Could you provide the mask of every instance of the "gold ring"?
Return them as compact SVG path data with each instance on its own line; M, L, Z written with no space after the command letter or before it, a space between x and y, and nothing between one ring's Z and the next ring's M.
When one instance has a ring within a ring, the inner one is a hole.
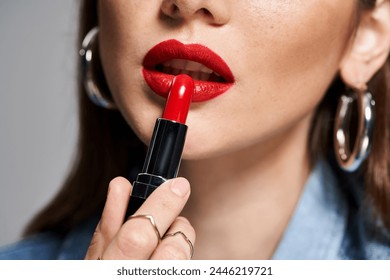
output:
M127 220L128 220L136 218L140 218L149 220L155 232L157 237L158 242L159 244L161 240L161 236L156 225L156 223L153 217L154 216L148 215L132 215L127 218Z
M192 259L194 252L194 247L190 239L181 231L178 231L174 233L169 233L165 234L163 238L161 239L164 239L168 237L173 237L177 235L181 235L188 244L190 248L190 259Z

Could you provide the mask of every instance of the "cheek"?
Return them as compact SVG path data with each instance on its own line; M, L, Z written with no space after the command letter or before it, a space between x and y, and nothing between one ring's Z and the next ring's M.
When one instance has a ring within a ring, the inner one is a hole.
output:
M321 81L328 83L329 75L333 76L337 71L339 62L351 36L352 6L353 1L343 1L340 5L338 1L326 0L324 1L305 1L305 3L298 3L294 1L277 1L269 5L274 9L268 8L263 10L259 8L256 17L247 17L243 23L248 28L241 28L244 32L236 34L242 34L238 41L243 43L242 48L237 49L237 53L241 51L247 54L236 66L244 73L257 77L265 77L275 85L289 84L293 86L300 81L307 83Z
M307 114L315 109L338 71L339 64L348 45L351 34L351 24L353 16L353 1L341 1L327 0L325 1L307 1L297 4L298 1L274 1L274 7L278 12L270 10L261 14L260 23L254 19L246 24L251 27L239 40L244 42L246 54L237 66L244 75L237 78L237 84L241 83L246 95L250 95L252 100L257 100L256 107L262 111L271 113L276 117L287 119L298 115ZM284 3L284 8L280 7L276 9L276 2ZM253 103L247 103L247 108L254 107ZM255 22L262 28L254 28Z
M151 35L153 28L149 27L152 24L145 19L145 14L158 13L158 5L145 1L99 0L99 25L100 29L99 38L99 43L100 55L106 80L116 104L124 117L134 131L143 142L147 143L151 135L156 118L161 115L163 100L156 97L146 85L141 74L143 56L147 47L145 43L151 41L146 39L153 36ZM138 4L143 2L143 6Z
M142 63L142 55L145 49L141 44L142 40L134 30L143 30L142 26L142 22L139 18L143 11L137 11L137 6L128 1L119 0L115 1L105 0L100 0L99 3L99 45L101 58L105 75L110 88L114 95L118 92L122 92L124 88L133 82L132 80L136 75L135 71Z
M219 154L241 149L247 146L268 141L307 120L312 115L338 70L339 63L348 44L351 33L350 25L353 15L352 1L335 5L336 1L329 1L316 5L309 1L299 8L291 4L288 10L277 9L273 10L257 9L261 15L253 18L240 16L241 25L236 25L237 30L232 30L232 54L229 63L235 71L236 84L230 93L215 102L213 108L205 109L203 117L195 113L190 128L186 157L197 154L205 156L211 153Z

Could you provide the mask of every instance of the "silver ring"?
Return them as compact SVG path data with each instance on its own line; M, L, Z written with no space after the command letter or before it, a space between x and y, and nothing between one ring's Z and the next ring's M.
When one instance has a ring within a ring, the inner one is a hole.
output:
M173 237L177 235L179 235L183 237L183 238L188 244L190 248L190 259L192 259L194 252L194 247L190 239L181 231L178 231L174 233L169 233L165 234L163 238L161 239L164 239L168 237Z
M161 240L161 236L159 232L154 218L150 215L132 215L128 217L127 220L135 219L136 218L140 218L149 220L155 232L157 237L158 242L159 244Z

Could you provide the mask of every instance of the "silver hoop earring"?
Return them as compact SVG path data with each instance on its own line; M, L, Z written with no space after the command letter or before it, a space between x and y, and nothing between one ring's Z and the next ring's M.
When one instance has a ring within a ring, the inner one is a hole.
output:
M335 153L338 164L344 171L351 172L357 171L370 152L375 116L375 102L371 93L365 90L357 90L341 96L338 106L336 115L334 131L334 141ZM356 137L352 149L350 149L350 132L352 109L353 102L356 102L357 108L357 117L358 121L356 131Z
M95 80L95 76L93 72L93 50L95 46L97 36L99 31L99 27L95 27L87 33L82 43L82 46L79 52L81 59L82 75L85 89L88 96L93 103L98 106L108 109L116 109L114 102L105 95L98 84Z

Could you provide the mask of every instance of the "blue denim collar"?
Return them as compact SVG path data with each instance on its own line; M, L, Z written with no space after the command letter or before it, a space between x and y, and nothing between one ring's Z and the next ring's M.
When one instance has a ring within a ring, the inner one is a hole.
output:
M327 163L320 159L308 179L299 202L279 245L274 254L273 259L339 259L344 235L346 230L348 211L348 203L344 193L338 185L337 179Z

